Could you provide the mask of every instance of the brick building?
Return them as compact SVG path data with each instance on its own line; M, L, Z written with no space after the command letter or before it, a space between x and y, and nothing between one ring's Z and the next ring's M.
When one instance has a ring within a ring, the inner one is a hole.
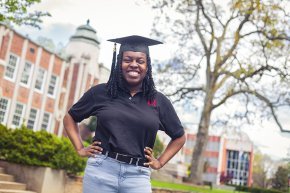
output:
M92 86L106 81L109 75L109 70L102 65L98 63L100 44L97 37L96 31L88 24L79 26L76 30L75 34L70 38L69 42L65 48L65 56L63 57L39 45L27 37L4 25L0 25L0 123L12 128L18 127L23 123L35 131L42 129L60 136L63 134L62 119L67 110L73 103L77 101L84 92Z
M211 135L208 137L208 141L205 152L203 154L205 161L204 167L203 180L218 185L223 183L223 180L230 179L229 184L241 185L250 186L252 183L252 174L253 152L253 145L248 136L244 133L237 134L225 135L217 136ZM195 146L196 138L196 134L191 133L187 132L187 141L182 151L184 157L183 164L190 165L192 157L193 147Z

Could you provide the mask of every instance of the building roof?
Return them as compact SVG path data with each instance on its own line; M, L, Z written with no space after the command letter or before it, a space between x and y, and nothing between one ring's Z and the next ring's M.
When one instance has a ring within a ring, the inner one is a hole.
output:
M228 139L235 140L246 141L251 142L251 140L247 134L245 132L241 131L237 131L233 130L235 131L226 131L223 135L224 137Z
M87 20L87 24L86 25L82 25L80 26L76 29L76 33L72 36L71 35L70 41L81 41L93 44L94 45L98 46L100 43L98 39L96 34L96 30L89 25L89 20Z
M38 43L38 42L30 38L28 34L24 35L23 33L18 31L13 28L13 26L10 26L2 22L0 22L0 27L3 26L8 29L12 31L24 39L26 39L37 46L40 47L45 50L49 53L54 55L62 60L65 60L65 57L53 50L51 50Z

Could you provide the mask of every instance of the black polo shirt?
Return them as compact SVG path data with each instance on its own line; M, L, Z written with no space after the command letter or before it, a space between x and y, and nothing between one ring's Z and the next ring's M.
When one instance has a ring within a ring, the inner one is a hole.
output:
M147 146L153 148L156 136L158 130L162 130L173 139L180 137L184 134L184 130L178 117L170 101L161 93L157 91L156 99L151 102L147 101L142 92L137 93L133 97L128 93L124 91L119 91L118 98L112 99L107 93L106 84L100 84L91 88L82 96L78 102L73 105L69 111L69 113L76 122L80 122L85 119L91 116L97 116L97 127L95 131L94 139L102 142L102 147L107 150L129 155L136 157L141 157L145 158L144 149Z

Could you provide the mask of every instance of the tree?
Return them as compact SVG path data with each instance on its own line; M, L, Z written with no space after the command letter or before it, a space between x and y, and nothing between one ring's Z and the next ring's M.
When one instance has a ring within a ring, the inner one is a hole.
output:
M256 152L254 156L253 167L253 186L256 187L264 188L264 189L268 188L271 184L270 180L273 175L273 171L274 169L276 170L274 162L268 155L263 155L260 151Z
M42 36L39 36L36 40L37 43L47 49L52 52L55 52L56 51L56 47L52 39Z
M156 138L153 150L153 153L154 157L159 157L163 151L164 150L164 146L160 139L159 138L157 134Z
M281 123L277 113L278 109L290 105L289 80L289 71L290 67L289 60L289 31L290 27L289 18L289 1L253 0L233 0L220 3L212 0L157 0L149 2L156 11L156 15L153 26L153 35L157 36L167 42L171 42L177 48L174 56L164 64L159 65L159 83L166 86L165 92L177 101L186 101L186 105L191 105L199 110L200 116L198 127L197 138L192 157L191 173L189 179L192 183L202 183L202 168L204 160L202 156L206 146L209 129L211 127L224 125L240 127L246 123L253 123L257 118L273 118L282 132L287 132ZM231 108L237 105L241 108ZM161 76L163 71L166 76Z
M273 188L281 191L287 191L288 189L288 173L290 172L287 167L280 166L277 171L273 180Z
M47 12L36 11L32 12L28 12L28 8L32 6L32 5L36 3L40 3L41 0L23 0L19 1L15 0L5 0L0 2L1 11L0 14L0 22L7 23L5 24L13 23L19 25L23 25L21 24L33 26L39 28L40 28L39 24L43 22L42 21L41 18L45 16L49 16L51 15Z

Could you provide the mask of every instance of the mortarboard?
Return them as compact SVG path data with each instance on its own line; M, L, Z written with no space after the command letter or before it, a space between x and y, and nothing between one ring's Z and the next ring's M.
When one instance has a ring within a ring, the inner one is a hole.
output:
M112 68L110 69L113 69L115 68L116 56L116 43L122 44L121 45L119 51L119 53L126 51L142 52L149 56L149 46L157 45L158 44L162 44L162 42L152 39L136 35L131 35L133 36L129 36L113 39L106 40L115 43L114 47L112 63ZM111 71L112 74L112 70Z
M121 44L120 48L119 53L126 51L142 52L148 55L149 55L149 50L148 46L154 46L152 45L162 44L162 42L148 38L140 36L134 35L130 36L113 39L109 39L108 41L109 41Z

